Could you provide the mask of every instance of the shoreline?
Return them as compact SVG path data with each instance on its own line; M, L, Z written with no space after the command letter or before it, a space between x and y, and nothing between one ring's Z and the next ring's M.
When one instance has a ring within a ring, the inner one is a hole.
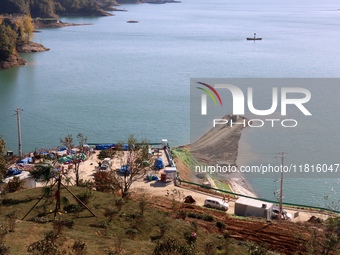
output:
M202 136L196 141L190 145L190 152L197 162L203 166L213 166L217 165L222 166L237 166L239 148L242 131L245 127L241 125L231 126L233 127L222 125L224 126L213 128ZM253 197L257 197L256 193L252 188L243 173L217 173L217 179L222 182L229 184L234 193L237 193ZM240 116L234 116L230 114L223 117L223 119L229 120L233 118L240 119L245 118ZM195 176L191 179L195 181ZM197 177L196 181L200 181Z

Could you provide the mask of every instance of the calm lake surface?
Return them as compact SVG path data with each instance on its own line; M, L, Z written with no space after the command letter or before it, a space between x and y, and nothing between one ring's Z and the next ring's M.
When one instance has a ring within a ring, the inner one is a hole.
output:
M59 139L70 133L75 136L80 132L88 137L89 142L98 143L126 140L129 134L155 142L167 137L171 146L190 143L189 90L190 78L221 78L226 77L249 78L340 78L340 72L340 14L338 1L264 1L184 0L181 4L150 4L122 5L128 12L115 12L115 17L65 18L61 20L73 23L89 23L93 25L68 27L57 29L44 29L35 35L34 40L51 49L47 52L21 55L28 61L26 66L0 71L0 133L7 143L8 149L17 150L17 130L14 112L16 107L22 108L21 116L23 151L27 152L44 147L50 148L59 145ZM263 161L277 164L276 153L282 151L287 151L287 163L303 162L338 163L339 159L339 87L320 86L312 88L312 95L319 95L312 107L315 113L324 112L324 123L297 129L294 133L281 129L276 132L245 130L241 141L240 161L255 164ZM340 192L340 178L302 178L285 180L285 201L298 203L327 206L332 201L338 201ZM248 178L258 196L273 199L273 192L278 188L271 178ZM246 41L246 37L252 36L255 31L263 40L258 42ZM126 23L127 20L139 20L136 24ZM323 199L328 194L328 200Z

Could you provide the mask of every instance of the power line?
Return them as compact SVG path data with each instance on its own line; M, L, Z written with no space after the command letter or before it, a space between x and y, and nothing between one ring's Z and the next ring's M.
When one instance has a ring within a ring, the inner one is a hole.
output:
M17 107L15 111L15 114L17 118L18 134L18 147L19 155L22 159L22 151L21 134L21 129L20 116L20 112L23 111L23 110Z
M282 204L283 196L283 172L284 162L284 158L287 154L285 152L281 152L280 154L281 162L281 174L280 185L280 189L279 212L278 217L279 223L281 223L281 219L283 214Z

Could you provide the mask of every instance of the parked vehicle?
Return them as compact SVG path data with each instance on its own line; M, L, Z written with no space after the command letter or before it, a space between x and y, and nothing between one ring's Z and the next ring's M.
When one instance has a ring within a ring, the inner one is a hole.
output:
M279 211L279 207L275 206L274 206L272 210L272 219L278 219ZM292 219L292 215L286 211L284 209L282 212L282 219L285 220L290 220Z
M104 158L104 159L100 166L100 170L105 171L110 170L112 165L112 163L111 158Z
M204 206L209 208L213 208L226 211L230 208L229 207L228 203L224 201L221 199L211 197L207 197L204 202Z
M130 175L130 166L128 165L124 165L118 169L118 174L123 175L128 175L126 176Z

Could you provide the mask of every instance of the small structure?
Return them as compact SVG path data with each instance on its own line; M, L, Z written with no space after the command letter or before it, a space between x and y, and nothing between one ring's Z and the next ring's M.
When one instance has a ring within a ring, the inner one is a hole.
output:
M235 215L242 216L252 216L264 218L270 221L272 212L273 204L271 203L262 201L244 197L240 197L235 203Z
M162 139L162 144L163 146L167 146L168 144L168 140L166 139Z
M174 180L176 178L177 174L177 168L175 167L165 167L165 172L167 181L168 180Z

